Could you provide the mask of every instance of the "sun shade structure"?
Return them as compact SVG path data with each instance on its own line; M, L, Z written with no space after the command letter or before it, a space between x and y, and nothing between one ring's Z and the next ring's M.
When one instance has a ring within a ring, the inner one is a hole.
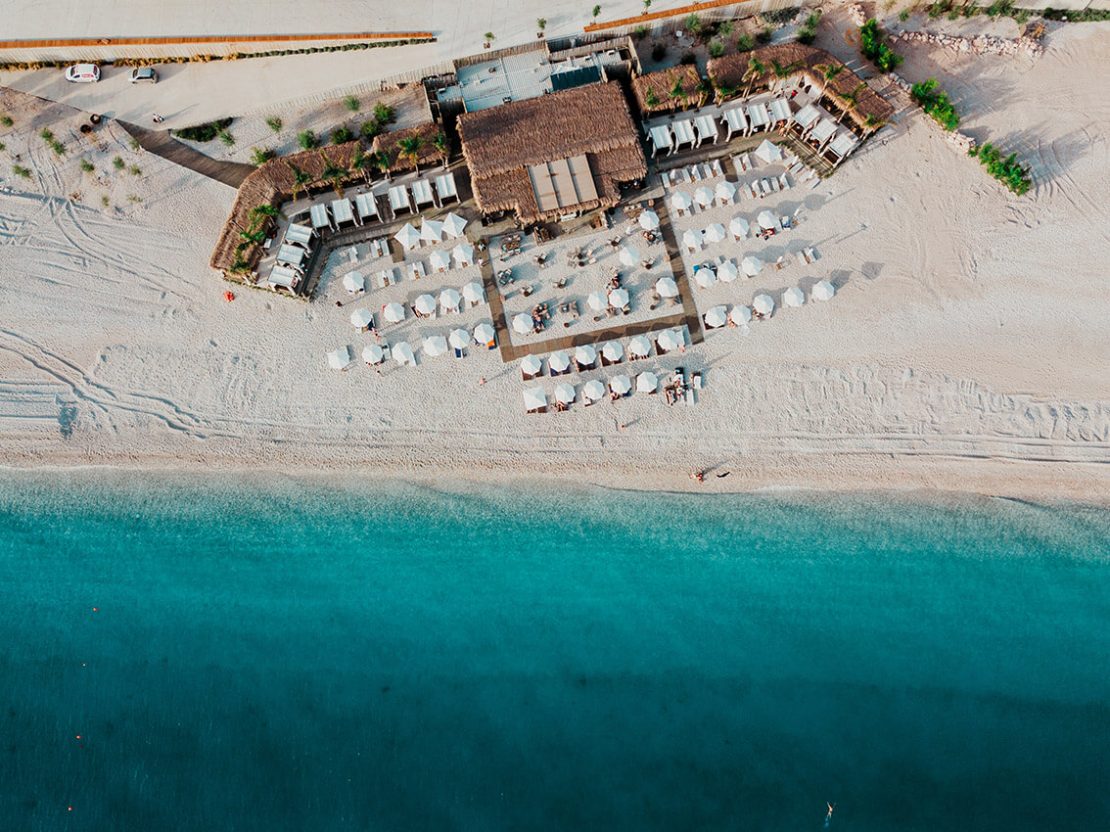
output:
M430 182L424 178L411 183L411 191L415 202L418 206L434 204L434 196Z
M773 123L788 121L791 117L791 111L788 99L780 97L770 101L769 104L771 119Z
M462 267L472 265L474 261L474 246L467 242L464 242L457 245L452 251L452 255L458 265Z
M489 323L480 323L474 328L473 337L476 344L487 345L492 344L495 340L495 330Z
M715 196L717 200L723 203L731 203L734 199L737 189L735 185L727 180L723 180L717 184L715 191Z
M570 404L574 402L576 398L575 388L570 383L562 382L554 386L553 394L556 401L562 404Z
M618 254L619 261L624 265L630 267L634 267L640 263L640 257L639 253L634 247L627 246L622 246Z
M753 277L759 274L763 267L763 262L757 257L750 255L743 258L741 265L741 269L747 277Z
M688 229L684 232L682 240L684 247L690 250L699 250L702 246L703 240L701 232L694 229Z
M610 363L616 363L623 360L624 354L623 346L617 341L609 341L602 346L601 353L604 359Z
M729 228L732 233L736 238L741 239L747 237L750 230L750 226L747 220L740 216L736 216L730 221Z
M742 133L747 131L748 125L744 106L734 106L724 111L723 115L730 139L733 133Z
M582 392L583 398L590 402L596 402L602 400L605 396L605 387L599 380L590 380L583 385Z
M763 315L769 315L774 311L775 305L771 296L767 294L758 294L753 300L753 307L755 311Z
M632 383L629 377L624 374L619 374L610 379L609 386L611 390L619 396L623 396L632 391Z
M859 143L859 138L853 133L849 131L843 131L828 145L825 152L835 155L838 159L842 159L849 155L852 151Z
M397 185L389 188L388 193L388 199L391 209L395 214L402 211L410 211L414 208L406 185Z
M380 364L384 359L384 350L379 344L369 344L364 347L362 351L362 358L365 363L370 364Z
M717 278L724 283L731 283L737 279L738 275L738 271L736 266L731 260L727 260L717 266Z
M439 305L446 311L457 312L461 306L462 300L461 294L454 288L449 287L442 290L439 295Z
M650 231L658 229L660 223L658 215L653 210L644 210L640 215L638 222L642 229Z
M694 280L700 287L706 289L710 288L717 283L717 276L711 267L705 266L699 266L694 273Z
M681 212L688 211L692 205L692 201L689 195L683 192L679 191L672 194L671 199L671 207L675 210Z
M784 305L792 307L799 307L804 305L805 301L805 294L799 287L791 287L783 292L783 299Z
M420 233L411 223L407 223L393 236L402 246L407 251L414 249L419 243L421 238Z
M444 219L442 223L444 233L453 238L458 238L462 236L468 222L458 214L451 212Z
M676 281L671 277L662 277L657 280L655 286L656 291L662 298L675 298L679 296L679 290Z
M597 361L597 351L593 346L588 344L576 347L574 354L575 360L580 366L589 367L593 366Z
M485 298L483 285L477 281L470 281L462 287L462 294L464 298L468 303L475 304L481 303Z
M350 320L353 326L359 329L364 329L371 325L373 321L373 314L367 309L364 308L354 309L350 316Z
M533 321L530 315L526 313L519 313L512 318L512 327L515 332L522 335L532 334L534 329Z
M631 358L643 358L648 357L651 353L651 342L645 335L637 335L630 340L628 346L628 353Z
M267 280L268 285L272 288L284 288L292 291L299 282L299 276L297 272L288 267L280 265L275 265L271 270L270 274Z
M713 223L706 228L703 234L703 238L710 243L717 243L723 241L727 235L724 226L719 223Z
M678 349L684 345L684 338L680 330L674 329L669 329L661 332L657 338L657 344L662 351L669 352Z
M356 272L350 272L344 276L342 283L347 292L352 294L365 291L365 279L361 273Z
M280 246L276 259L278 263L284 264L294 268L302 269L306 256L306 252L303 248L293 245L284 244Z
M391 355L398 364L415 366L416 363L415 354L411 345L407 342L401 342L391 346Z
M600 207L613 208L620 200L619 185L646 177L647 168L638 135L619 83L614 82L586 85L460 115L457 123L463 154L471 173L471 182L477 204L484 214L512 210L523 223L557 219L566 214Z
M466 349L469 345L471 336L467 330L462 328L456 328L449 333L448 342L451 347L456 350L461 350Z
M441 202L454 199L458 200L458 194L456 182L453 173L449 171L435 176L434 181L436 192Z
M757 157L764 162L769 164L782 161L783 157L782 153L778 146L770 141L765 139L757 148L754 152Z
M383 308L383 315L387 322L393 323L397 323L405 319L406 315L405 307L401 304L396 302L387 303Z
M807 104L792 117L792 122L800 127L803 131L811 128L821 117L821 113L819 109L812 104Z
M618 288L610 291L608 297L608 301L611 306L617 309L622 309L630 304L630 296L627 290L622 288Z
M778 229L778 223L774 215L770 210L764 209L757 216L757 222L761 229L774 231Z
M732 308L729 314L730 321L737 326L746 325L752 320L752 313L750 307L739 305Z
M567 371L570 367L570 357L563 351L554 351L548 357L548 365L551 372L560 373Z
M650 137L653 147L653 153L657 153L662 150L669 151L673 149L673 138L670 129L667 125L658 125L650 128Z
M330 204L331 213L336 224L353 223L355 219L351 203L349 198L334 199Z
M521 370L524 375L534 377L542 373L543 367L542 359L535 355L526 355L521 362Z
M706 311L704 318L705 323L708 328L717 328L725 326L728 320L727 310L725 306L721 305L713 307Z
M540 412L546 409L547 405L546 395L542 387L537 386L525 389L522 393L525 409L529 413Z
M322 204L316 204L309 207L309 211L311 224L314 229L319 229L330 228L331 223L326 205Z
M818 123L809 133L808 139L820 146L830 139L837 131L837 124L830 119L822 118Z
M431 243L443 241L444 226L442 222L433 220L423 219L420 231L420 239Z
M697 135L697 144L700 145L707 140L716 143L719 135L719 128L716 119L710 114L695 116L694 122Z
M646 370L638 375L636 381L636 390L640 393L654 393L658 388L658 378L655 373Z
M332 369L341 370L346 368L352 361L351 352L349 346L343 346L327 353L327 360L328 364Z
M451 258L449 253L438 248L430 254L429 261L433 269L439 271L446 271L450 266L451 262Z
M431 315L435 313L437 308L437 302L435 296L425 292L417 297L414 304L414 309L422 315Z
M310 227L295 223L290 223L286 231L285 240L288 242L306 247L310 246L312 241L315 236L315 232Z
M770 115L765 104L758 102L757 103L749 104L746 111L747 118L752 129L759 130L766 128L770 125Z
M446 339L441 335L432 335L424 338L422 347L424 354L430 357L438 357L448 353L448 344Z
M378 212L375 197L371 194L358 194L355 198L355 205L360 218L365 219L373 218L378 216Z
M589 307L595 311L599 311L604 310L607 306L607 297L605 293L601 291L593 291L587 297L587 303Z
M701 206L706 207L712 204L714 197L714 191L706 186L701 186L694 191L694 200Z
M827 280L821 280L816 283L811 290L811 294L814 299L820 301L827 301L833 298L836 291L834 285Z
M675 145L693 145L696 140L696 136L693 121L688 119L672 122L671 127L674 135Z

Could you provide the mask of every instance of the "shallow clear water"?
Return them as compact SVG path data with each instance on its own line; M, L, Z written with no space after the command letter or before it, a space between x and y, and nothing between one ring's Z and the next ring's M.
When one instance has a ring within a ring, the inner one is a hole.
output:
M836 498L649 495L597 491L501 490L459 485L447 491L370 481L344 488L286 479L5 476L0 485L0 828L18 830L823 829L826 799L838 805L829 828L851 830L1110 829L1110 510L990 501L913 502L903 497Z

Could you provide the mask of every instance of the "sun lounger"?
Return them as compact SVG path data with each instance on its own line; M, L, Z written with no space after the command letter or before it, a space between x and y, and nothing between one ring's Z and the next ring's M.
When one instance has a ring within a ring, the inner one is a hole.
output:
M779 183L777 178L771 177L768 182L771 192L775 193L779 191Z
M785 171L778 179L779 186L783 190L789 190L792 186Z
M725 175L720 161L719 159L714 159L711 163L711 168L714 175L718 177L722 177Z
M411 264L410 273L413 279L417 280L426 276L426 273L424 265L422 261L418 261Z
M393 268L392 267L378 272L378 277L379 287L382 288L392 285L397 282Z
M814 248L811 247L804 249L804 251L808 261L812 263L819 259L818 254Z
M808 264L803 251L799 251L795 253L795 257L799 264L804 266Z

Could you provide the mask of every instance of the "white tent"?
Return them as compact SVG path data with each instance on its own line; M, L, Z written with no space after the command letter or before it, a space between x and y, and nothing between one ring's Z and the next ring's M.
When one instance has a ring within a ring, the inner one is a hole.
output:
M459 266L468 266L474 263L474 246L467 242L464 242L457 245L452 252L454 259Z
M436 192L439 197L441 203L449 199L458 199L457 185L455 181L453 172L448 171L445 173L435 176L434 181Z
M715 191L715 197L722 203L731 203L734 199L737 189L735 185L727 180L723 180L717 184Z
M675 140L675 145L693 144L695 140L695 135L693 121L689 119L684 119L673 123L672 121L671 126Z
M272 288L285 288L291 291L299 284L300 277L297 272L290 268L280 265L275 265L271 270L270 274L267 279L267 284Z
M543 367L542 359L535 355L525 355L521 362L521 370L524 375L532 377L538 376L542 373Z
M610 305L617 309L622 309L630 304L630 296L627 290L623 288L618 288L611 291L608 296L608 301Z
M701 186L694 191L694 200L703 207L706 207L712 204L714 197L714 191L706 186Z
M645 335L637 335L630 340L628 346L628 352L631 358L643 358L648 357L651 353L651 342Z
M529 314L525 313L519 313L512 318L512 326L515 332L522 335L532 334L534 330L533 320Z
M728 320L727 309L724 305L719 305L711 308L704 313L704 320L707 328L717 328L725 326Z
M765 209L760 211L757 217L757 222L761 229L774 231L778 229L778 224L774 215L770 210Z
M334 369L340 370L344 369L351 363L352 359L350 348L345 345L327 353L327 361L329 366Z
M783 157L782 153L779 147L770 141L765 139L755 150L755 155L768 164L781 161Z
M363 219L379 216L374 196L369 193L365 194L360 194L355 196L355 203L358 214Z
M834 285L827 280L821 280L814 285L811 291L811 295L815 300L824 301L830 300L834 296L836 291Z
M402 246L406 250L411 250L417 246L421 238L420 233L411 223L407 223L393 236Z
M619 374L610 379L609 385L611 390L618 395L622 396L628 394L632 389L632 383L629 377L624 374Z
M583 398L590 402L597 402L604 398L605 394L605 388L599 380L590 380L583 385L582 392Z
M715 285L717 281L717 277L714 271L709 266L699 266L694 273L694 281L701 287L707 289Z
M624 265L630 267L634 267L640 263L640 257L638 251L630 246L626 245L621 247L618 256L619 261Z
M792 117L792 121L797 124L804 130L809 128L821 118L821 114L817 107L812 104L807 104Z
M409 211L414 210L406 185L397 185L389 188L388 193L388 200L392 211L396 214L401 211Z
M416 362L414 351L408 342L400 342L391 346L391 355L398 364L406 364L415 366Z
M742 217L736 215L730 222L729 228L732 233L738 240L748 236L750 229L748 221Z
M607 307L607 295L602 291L594 291L589 294L587 298L587 303L592 310L601 311Z
M365 290L365 279L360 272L354 271L345 275L342 282L344 287L348 293L355 294Z
M475 328L473 332L473 336L475 343L485 346L494 343L496 338L494 329L489 323L480 323Z
M448 344L446 339L441 335L433 335L424 338L423 343L423 352L430 357L438 357L448 352Z
M484 299L484 287L479 281L471 281L463 286L462 290L462 294L464 298L468 303L475 304L481 303Z
M431 243L440 242L443 240L444 223L438 221L423 219L421 227L420 236L423 241Z
M313 239L316 235L313 229L306 225L294 223L290 223L286 230L285 241L290 243L294 243L310 249Z
M562 373L569 369L570 365L570 359L566 352L562 351L556 351L549 354L548 359L549 369L556 373Z
M707 243L717 243L723 241L727 235L724 226L719 223L713 223L705 229L703 236Z
M670 130L666 124L650 128L650 137L654 147L655 152L674 147Z
M364 329L370 326L373 322L373 315L368 309L362 308L358 308L351 313L350 318L352 325L359 329Z
M439 305L446 311L457 312L462 302L462 297L456 289L449 287L442 289L439 295Z
M682 240L684 247L691 251L699 250L702 246L702 236L700 232L694 229L689 229L684 232Z
M759 274L763 267L763 262L757 257L750 255L743 258L741 265L741 269L747 277L753 277Z
M576 347L574 354L576 363L582 366L587 367L593 366L597 360L597 350L591 345L586 344Z
M738 326L747 324L751 321L752 313L750 307L739 305L733 307L730 312L729 317L732 323Z
M452 238L457 238L461 237L468 222L458 214L451 212L443 219L443 231Z
M624 356L624 350L622 345L617 341L609 341L602 346L601 353L604 359L610 363L616 363L621 361Z
M685 340L680 329L669 329L661 332L657 338L657 342L660 349L667 352L677 349L684 346Z
M575 389L570 383L563 382L555 385L553 393L556 401L562 404L570 404L574 402L576 397Z
M433 204L435 200L430 181L424 179L420 179L411 183L411 191L415 202L417 206Z
M388 323L397 323L405 319L406 315L405 307L401 304L396 302L387 303L383 308L383 315Z
M836 123L827 118L822 118L818 123L810 132L808 138L810 141L815 142L819 145L823 144L835 135L838 129Z
M310 221L313 229L329 228L331 224L330 217L325 204L315 204L310 207Z
M682 212L688 211L692 204L690 197L686 194L682 192L674 192L671 197L671 207L677 211Z
M437 308L437 302L435 297L429 293L425 293L417 296L414 306L416 311L423 315L431 315L435 313Z
M736 280L738 276L738 271L736 265L730 260L726 260L717 266L717 278L724 283L730 283Z
M449 345L454 349L459 350L463 350L469 345L471 336L469 332L463 328L456 328L449 333L448 340Z
M545 410L547 406L546 395L542 387L537 386L530 388L526 388L522 393L525 408L527 413L537 412Z
M659 228L659 217L653 210L644 210L639 217L639 225L645 230L651 231Z
M441 249L437 249L430 254L429 261L432 268L437 271L444 271L450 268L451 258L449 253Z
M349 198L345 197L331 201L330 209L336 225L355 221L351 203Z
M797 307L803 306L805 302L805 294L799 287L791 287L783 292L783 301L786 306Z
M362 351L362 358L364 362L371 365L381 363L384 359L384 350L379 344L367 344Z
M639 374L636 381L636 391L642 393L652 393L656 391L658 387L658 377L650 371L646 371Z
M680 296L676 281L671 277L662 277L657 280L655 286L656 291L661 297L668 298L672 298Z
M771 296L767 294L758 294L753 300L753 307L755 311L763 315L769 315L774 312L775 305Z

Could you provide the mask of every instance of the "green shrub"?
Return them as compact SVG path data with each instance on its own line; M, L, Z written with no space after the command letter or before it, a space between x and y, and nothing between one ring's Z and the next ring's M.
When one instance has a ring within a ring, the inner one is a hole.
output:
M1018 195L1023 195L1028 192L1032 184L1027 168L1017 162L1016 154L1011 154L1007 157L1003 158L997 148L990 143L986 143L977 149L970 151L970 155L977 157L987 170L989 174L1003 183L1009 190Z
M31 170L21 165L15 164L12 169L15 175L28 179L31 178L32 172Z
M319 141L315 134L312 130L304 130L297 136L298 145L304 150L311 150L319 145Z
M695 36L696 36L702 31L703 27L702 21L696 13L693 13L685 18L683 26L685 30Z
M266 118L265 122L272 131L276 133L281 131L283 126L283 122L281 118L276 116L273 116Z
M954 106L944 91L939 89L937 81L931 78L924 82L915 83L910 90L913 98L924 110L928 114L947 131L954 131L959 126L959 117Z
M860 45L861 53L870 60L883 72L890 72L902 63L903 57L894 52L885 41L884 36L876 20L872 17L860 29Z
M749 34L741 34L737 41L737 48L739 52L745 52L753 50L755 46L755 38Z
M87 159L81 159L79 164L82 171L86 173L92 173L95 169L94 164Z
M377 103L373 110L374 119L381 125L384 126L394 121L395 117L395 113L392 107L383 103Z
M361 104L358 98L353 95L348 95L343 100L344 105L350 112L358 112L361 108Z
M995 0L986 10L987 15L991 17L1006 16L1010 16L1014 9L1014 5L1013 0Z
M272 148L262 147L256 147L252 149L251 158L252 164L258 166L275 157L275 152Z
M122 158L118 156L113 158L112 163L113 167L117 170L123 170L126 166L126 164Z
M768 26L756 33L755 38L757 43L763 45L767 44L771 41L773 34L772 27Z
M714 40L709 44L708 51L711 58L718 58L724 55L725 49L724 44L718 40Z
M186 140L198 142L207 142L216 139L232 122L233 118L226 118L215 121L180 129L172 132L178 137Z
M639 25L633 30L632 37L637 40L642 40L647 37L649 30L646 25Z
M142 171L140 167L136 165L132 165L129 169L130 174L134 176L142 176Z
M336 145L345 143L351 141L355 138L354 134L350 129L345 126L340 126L331 132L331 142Z
M104 208L108 208L110 204L110 200L108 194L102 195L100 200L101 204Z
M369 141L382 132L382 127L376 119L363 122L360 128L360 133L363 138Z
M222 130L219 134L219 139L225 146L230 147L235 144L235 138L228 130Z
M14 121L9 114L4 114L0 116L0 123L5 127L11 127L14 125Z
M0 151L2 151L6 150L6 144L2 142L0 142Z
M727 20L721 23L720 23L717 29L717 33L721 38L726 38L732 34L734 27L732 22Z
M910 9L907 8L900 11L898 17L901 22L906 22L909 18L911 14Z

